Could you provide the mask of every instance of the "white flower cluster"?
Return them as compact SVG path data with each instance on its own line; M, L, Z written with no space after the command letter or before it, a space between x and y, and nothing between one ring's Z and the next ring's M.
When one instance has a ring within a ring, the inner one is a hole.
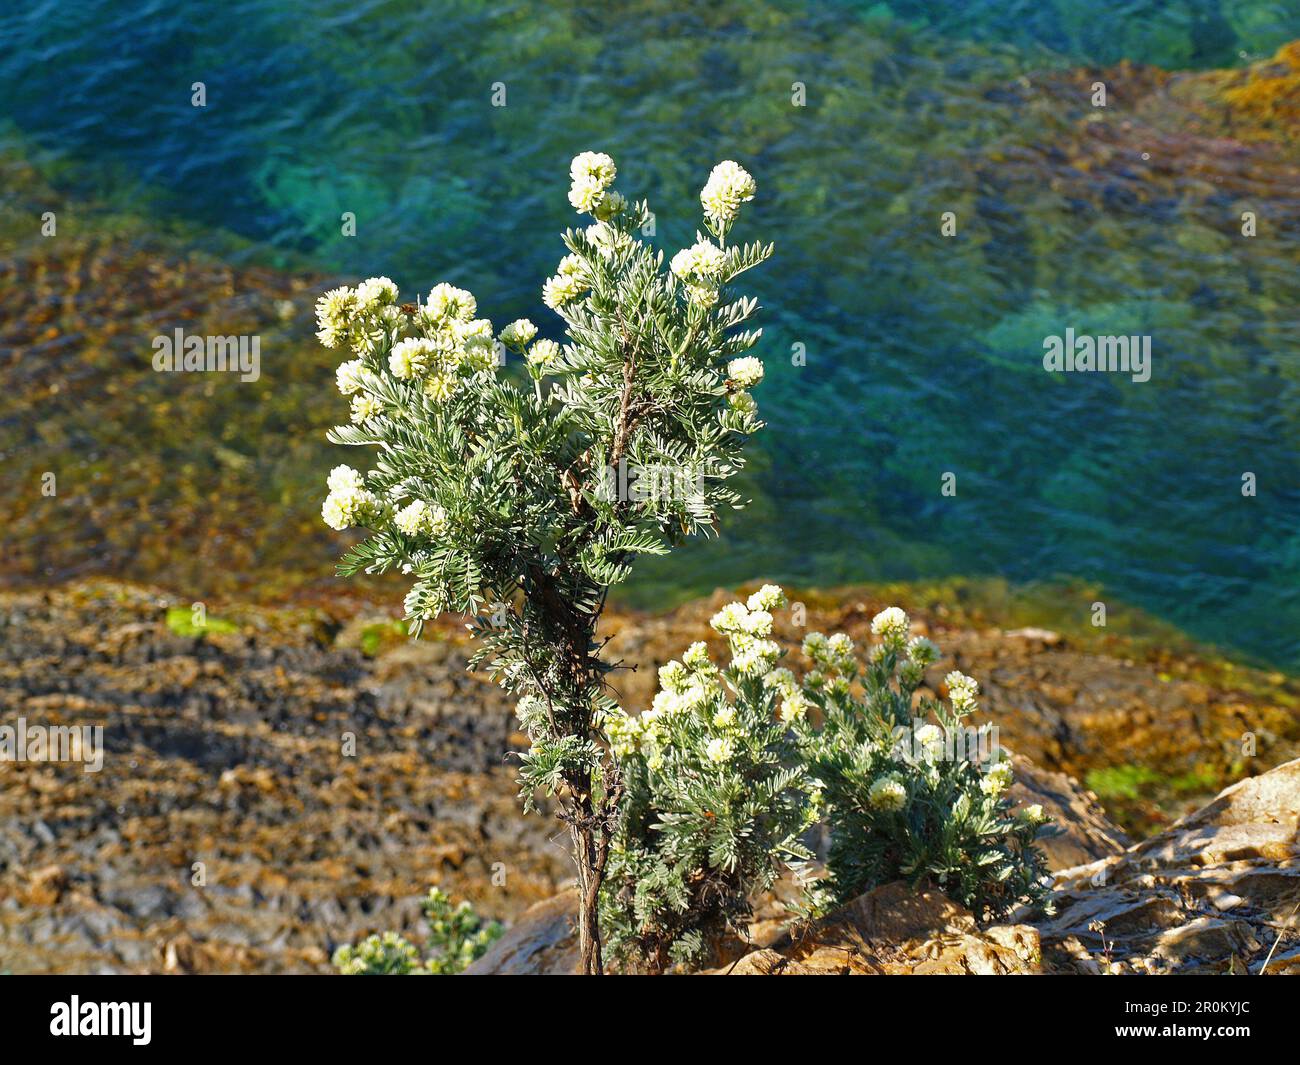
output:
M727 364L728 379L742 389L748 389L752 388L761 382L764 376L764 364L757 358L750 355L733 360Z
M907 641L907 652L909 660L913 663L923 668L934 663L939 657L939 648L927 638L922 636L915 636Z
M658 669L659 688L650 707L637 718L612 713L606 722L606 733L617 756L639 751L655 766L683 714L705 719L713 730L702 752L707 761L723 765L734 757L741 736L738 731L740 716L737 706L728 701L718 668L710 659L706 643L700 640L688 646L681 659L667 662ZM790 670L773 668L782 651L771 637L773 625L772 611L787 605L785 594L778 585L764 585L744 602L727 603L711 620L713 628L728 637L732 654L731 670L735 676L761 678L763 685L782 696L777 715L787 724L805 717L811 705Z
M339 530L376 520L384 510L375 495L365 488L363 477L357 471L346 465L340 465L332 470L327 480L329 493L322 507L322 519L332 528Z
M981 791L988 795L999 796L1011 786L1013 779L1013 767L1011 762L1002 751L998 751L999 757L995 760L991 760L984 770L984 774L980 782Z
M912 741L920 755L925 761L935 761L944 755L946 747L946 737L943 729L932 723L925 723L915 730L912 735Z
M944 682L948 689L950 700L955 711L961 714L970 713L977 709L976 697L978 693L978 683L973 679L958 671L951 671L946 676Z
M770 639L773 620L771 612L764 609L752 609L745 603L735 602L725 606L711 619L710 624L716 631L728 637L732 654L732 668L743 677L762 677L771 671L781 654L780 645ZM758 598L750 598L754 602L760 602Z
M488 319L474 318L478 306L471 292L441 282L432 291L418 315L426 336L405 338L393 346L388 359L389 371L399 380L421 381L424 394L436 402L443 402L457 391L462 373L473 373L491 368L496 364L493 326Z
M605 717L604 729L614 753L621 758L639 752L646 756L652 768L661 764L662 753L679 716L702 713L720 729L728 729L734 720L734 708L728 707L716 668L709 657L704 643L691 644L681 661L670 661L659 668L660 689L654 697L651 707L635 718L616 710Z
M402 316L396 304L399 289L388 277L375 277L364 281L354 289L344 286L326 292L316 301L317 337L327 349L350 345L366 351L388 330L397 329Z
M896 774L886 774L876 779L869 788L867 800L871 807L882 812L894 812L902 809L907 804L907 788Z
M607 191L617 175L617 170L613 159L607 154L587 151L575 156L571 162L570 173L572 183L568 195L569 201L576 211L607 219L623 208L624 202L620 194Z
M610 259L630 249L634 243L632 237L621 229L603 222L599 222L584 229L584 235L594 246L603 259ZM572 255L565 258L577 258Z
M724 763L730 760L734 753L734 740L729 737L723 736L710 739L706 746L706 755L711 762L718 763Z
M695 244L676 253L670 263L670 270L683 282L689 301L705 306L711 306L717 302L719 285L724 279L726 264L726 253L708 239L701 239Z
M907 614L899 607L889 607L875 615L871 624L871 630L873 634L880 637L885 646L891 650L900 651L905 648L909 634L910 624Z
M543 301L547 307L555 310L577 299L589 288L588 269L579 255L571 253L564 256L558 264L556 274L546 280L542 291ZM601 224L589 228L586 232L590 236L593 230L605 231L611 227Z
M701 203L706 217L718 230L725 231L735 220L741 203L752 200L756 192L756 184L752 176L742 167L733 161L728 160L715 165L700 195Z
M552 340L544 338L535 342L525 355L530 366L542 372L557 360L562 352L559 344Z
M425 394L438 403L456 393L462 375L488 369L496 364L494 335L490 321L474 317L478 306L472 293L446 283L435 286L412 323L397 305L398 287L388 277L372 277L354 288L342 287L325 292L316 303L318 338L327 347L349 346L357 356L338 365L335 378L340 394L350 398L350 420L358 425L385 415L380 378L385 370L398 380L419 382ZM436 534L445 528L445 514L422 503L414 503L395 514L365 489L362 476L343 465L330 474L330 492L322 507L322 517L330 527L341 530L356 525L376 523L392 515L398 529L408 535ZM533 326L524 319L507 328L517 337ZM423 335L400 337L413 323Z
M849 676L856 670L855 649L853 641L847 634L837 633L828 638L823 633L814 631L807 634L802 645L803 652L816 667L805 679L808 684L815 688L826 688L837 694L846 694L849 686Z
M554 341L544 338L532 343L538 332L536 325L528 319L519 319L507 325L501 332L499 339L504 346L525 356L531 373L536 376L557 359L561 352L560 345ZM574 268L567 260L576 260L577 256L568 256L561 264L561 270Z
M517 351L522 351L525 347L537 334L537 326L528 319L518 319L505 327L501 332L499 338L506 346Z
M413 537L422 535L429 536L437 536L446 532L450 524L445 510L437 504L431 506L422 500L416 500L396 512L393 518L393 523L403 534Z
M765 611L769 613L782 608L787 605L787 598L782 588L772 584L762 585L759 590L749 596L746 603L747 608L751 611Z

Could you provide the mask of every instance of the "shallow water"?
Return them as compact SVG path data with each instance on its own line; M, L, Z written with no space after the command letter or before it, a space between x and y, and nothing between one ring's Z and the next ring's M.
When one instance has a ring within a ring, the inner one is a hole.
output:
M1297 4L1195 0L1128 2L579 5L570 14L515 4L242 1L215 5L44 3L0 15L0 147L40 159L57 196L99 204L88 229L116 211L183 224L171 246L213 247L235 261L355 277L388 273L410 294L443 278L471 287L492 319L547 318L537 287L562 250L567 159L587 147L610 151L620 163L620 188L649 197L670 251L693 234L698 186L718 158L740 159L761 182L739 236L775 240L778 258L752 281L766 307L768 379L757 396L768 423L746 483L756 503L727 524L723 537L644 568L632 593L646 603L760 576L809 584L989 573L1024 581L1075 576L1250 657L1300 666L1300 491L1296 251L1300 220L1295 98L1283 95L1270 112L1194 72L1251 65L1300 34ZM138 490L205 527L223 489L237 484L255 502L240 518L251 549L226 554L229 567L326 571L330 539L285 537L285 514L311 519L332 454L298 436L319 433L315 404L332 403L325 374L277 363L272 337L262 387L226 389L174 439L163 406L173 382L141 379L141 419L107 433L124 408L105 386L75 403L46 398L9 409L6 461L41 471L43 447L95 470L103 508ZM160 521L156 511L118 534L92 523L33 564L42 577L100 569L182 583L201 595L213 565L193 532L132 552ZM1044 372L1043 339L1065 332L1151 337L1151 377ZM43 397L48 373L111 376L118 359L143 357L152 331L186 323L183 300L152 316L131 306L140 333L85 360L75 332L49 365L8 376ZM44 527L12 492L0 501L26 537ZM132 488L128 472L153 461L161 472ZM340 235L343 211L357 213L357 236ZM1089 100L1097 79L1108 82L1107 108ZM1258 214L1258 236L1241 235L1246 210ZM195 81L206 83L207 107L190 106ZM505 84L506 107L489 106L493 83ZM1123 59L1179 73L1110 67ZM939 234L944 212L954 213L956 235ZM1093 596L1061 607L1086 617ZM793 83L806 86L806 107L792 105ZM1242 496L1245 472L1255 474L1257 496ZM86 542L117 537L112 553ZM12 228L5 243L28 254Z

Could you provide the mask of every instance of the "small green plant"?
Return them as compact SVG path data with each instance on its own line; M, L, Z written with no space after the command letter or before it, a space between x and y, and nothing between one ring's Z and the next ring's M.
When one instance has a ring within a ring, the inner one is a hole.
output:
M405 622L399 620L378 622L366 626L360 633L359 646L364 656L373 658L386 646L396 641L406 639L409 635Z
M945 675L948 702L916 697L927 667L938 659L938 648L925 637L910 637L910 621L902 610L892 606L874 617L871 630L881 641L870 653L865 671L861 670L849 636L809 633L802 647L814 667L798 686L786 677L790 692L800 692L819 712L796 721L811 774L822 784L831 833L828 880L819 886L820 903L843 902L875 886L897 879L932 884L983 919L1002 917L1021 902L1050 908L1044 855L1033 843L1048 822L1037 804L1015 813L1005 796L1013 777L1009 755L997 745L997 726L964 724L977 708L978 683L956 670Z
M1090 770L1085 777L1085 785L1104 802L1113 802L1121 800L1137 801L1154 785L1161 781L1161 776L1148 767L1130 764L1106 767Z
M217 634L230 633L239 631L239 625L226 619L212 616L205 616L192 608L183 606L169 608L166 617L166 624L173 633L186 637L195 637L207 634Z
M461 972L486 952L489 947L502 933L502 926L494 921L483 921L467 900L453 906L450 898L435 885L422 903L422 909L430 930L422 956L417 947L395 932L371 935L357 944L338 947L332 961L343 975L453 975Z
M697 964L709 959L725 933L744 934L753 895L770 889L784 868L812 857L798 839L815 818L807 777L778 692L765 680L781 649L771 640L772 610L785 603L780 589L769 585L750 598L743 630L726 624L735 612L718 615L731 643L732 663L721 669L711 661L704 643L693 644L679 661L671 661L659 670L661 686L652 707L637 718L612 710L605 723L621 768L626 794L602 900L602 920L612 955L624 965L659 974L674 963Z

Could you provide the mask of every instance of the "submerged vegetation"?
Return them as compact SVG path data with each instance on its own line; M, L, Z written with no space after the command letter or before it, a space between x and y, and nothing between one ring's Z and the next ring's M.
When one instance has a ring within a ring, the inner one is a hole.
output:
M1300 219L1291 110L1294 56L1259 4L1169 5L1127 43L1064 2L1012 17L998 5L891 5L895 14L727 5L694 14L698 31L663 51L616 44L662 40L662 4L642 3L618 17L547 12L524 32L513 18L451 8L444 32L474 36L474 50L421 54L428 20L385 70L423 88L396 97L357 63L370 23L341 51L321 36L303 43L338 86L326 94L287 58L276 82L300 99L356 109L299 152L265 151L266 138L285 136L278 98L226 96L212 113L243 135L168 112L147 154L96 162L93 145L51 160L37 120L41 71L14 80L3 139L3 346L23 354L0 365L1 514L10 530L0 567L26 581L101 572L164 582L197 599L224 592L272 598L328 584L327 536L306 504L306 473L328 459L324 442L299 426L326 427L325 354L311 341L310 301L327 281L304 267L359 274L378 261L407 288L424 288L428 246L457 248L456 284L491 297L504 322L524 314L562 208L559 183L543 197L532 184L564 151L559 130L608 130L610 145L637 143L639 180L669 200L690 194L681 148L741 139L770 173L770 231L787 256L780 279L756 277L755 290L774 309L767 417L774 430L740 483L756 504L730 524L727 553L687 550L680 565L650 559L622 594L650 607L763 574L808 585L995 571L1019 581L1074 575L1214 640L1284 666L1300 662L1295 447L1295 376L1288 311L1300 299L1287 241ZM1153 380L1138 386L1054 378L1037 369L1041 338L1067 328L1153 336ZM261 380L152 373L149 341L181 325L190 333L262 336ZM504 222L522 238L511 255L492 239L484 190L461 176L495 171L492 203L517 203ZM517 71L505 108L468 95L505 57ZM99 85L95 105L133 129L128 104ZM608 97L574 90L573 68L611 81ZM1121 54L1172 68L1240 65L1172 73L1140 64L1103 67ZM1247 468L1258 477L1259 497L1244 503L1238 481ZM344 236L339 216L366 204L356 236ZM1085 447L1056 430L1061 423L1090 427ZM668 243L689 244L689 230L665 218ZM43 212L58 215L58 237L40 235ZM957 475L957 495L938 495L943 472ZM1096 80L1110 86L1106 108L1091 103ZM57 474L58 495L40 495L43 473ZM1256 212L1257 236L1241 235L1244 211ZM221 151L221 166L179 165ZM953 238L938 232L945 211L957 218ZM806 107L792 105L793 82L806 85ZM655 92L667 70L681 94ZM869 157L839 147L871 139ZM94 134L75 123L63 145ZM190 61L178 46L168 78ZM1052 528L1026 545L1025 528ZM195 184L171 188L172 170ZM784 529L798 515L797 546Z

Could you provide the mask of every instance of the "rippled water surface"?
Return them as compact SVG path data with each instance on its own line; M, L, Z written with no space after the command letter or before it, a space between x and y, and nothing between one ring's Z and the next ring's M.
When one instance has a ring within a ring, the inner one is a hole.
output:
M561 252L568 158L590 147L616 156L622 189L649 197L668 250L693 236L698 185L718 158L740 159L761 182L742 235L774 239L778 256L752 283L766 306L768 379L757 397L768 424L746 482L756 501L723 534L645 570L633 592L646 602L760 576L808 584L988 573L1024 580L1078 577L1236 651L1293 667L1300 663L1300 384L1297 240L1300 235L1300 61L1263 62L1300 34L1297 4L1223 0L765 4L614 3L570 8L492 3L241 0L200 5L54 2L6 8L0 16L0 148L39 174L8 206L61 208L61 234L108 234L107 268L59 263L83 279L74 295L38 265L51 251L11 216L4 229L3 308L11 321L0 446L23 479L57 466L69 486L57 521L30 502L30 478L0 490L12 536L33 544L12 568L38 578L102 569L203 589L223 571L327 574L335 543L313 518L332 453L318 438L343 409L329 392L328 357L303 343L312 289L292 294L294 321L266 338L259 386L197 385L145 373L152 333L194 322L210 304L193 284L134 288L159 256L217 255L245 272L238 283L275 290L282 273L394 277L407 293L446 278L471 288L494 321L543 316L538 286ZM1151 379L1043 372L1043 338L1066 331L1151 337ZM70 319L69 302L103 298L115 269L128 280L94 320ZM343 211L357 213L357 236L340 235ZM191 107L191 85L202 81L208 106ZM490 107L493 83L504 84L507 107ZM1097 81L1107 84L1107 107L1092 105ZM1242 474L1253 473L1258 494L1242 496ZM1061 607L1086 615L1092 596Z

